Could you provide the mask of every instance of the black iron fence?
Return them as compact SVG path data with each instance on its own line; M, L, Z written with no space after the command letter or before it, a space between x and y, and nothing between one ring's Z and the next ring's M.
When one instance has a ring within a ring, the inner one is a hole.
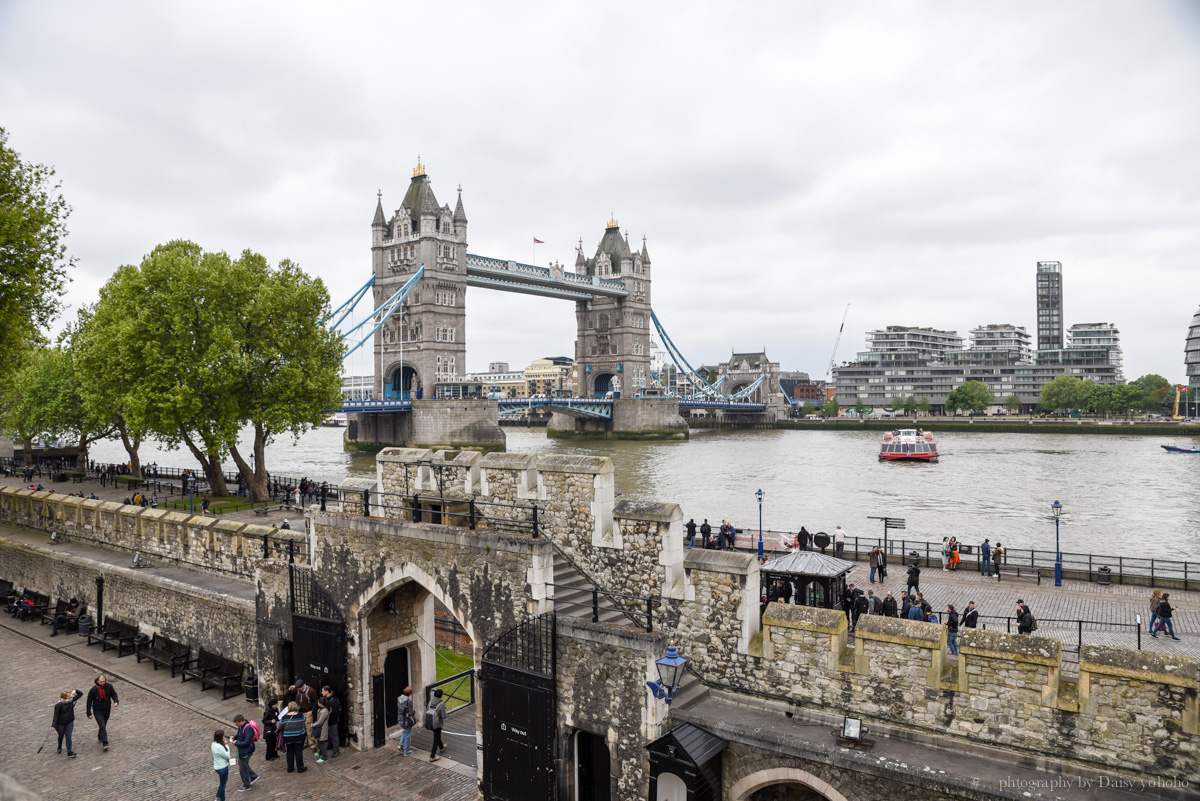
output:
M443 701L449 714L475 703L475 669L469 669L426 686L425 693L425 705L427 710L434 690L440 688L443 692Z
M270 535L265 535L263 539L263 559L285 559L290 563L309 564L309 558L308 543L306 539L296 538L288 538Z
M584 586L553 583L548 583L547 586L573 593L586 600L574 601L557 595L552 599L556 605L561 604L577 608L590 609L592 623L599 623L601 612L614 611L635 620L648 634L654 631L654 609L661 607L661 600L653 597L627 595L599 590L594 586Z
M380 493L367 490L344 493L341 500L343 512L403 520L409 522L442 525L474 531L482 530L538 539L543 534L542 510L535 504L522 505L454 498L436 495Z
M1188 590L1200 584L1200 562L1117 555L1086 554L1062 552L1063 577L1090 581L1164 587ZM1002 556L992 555L992 573L999 571L1002 580L1006 575L1030 576L1036 578L1052 576L1056 562L1054 550L1005 548ZM889 570L899 569L915 561L920 567L941 566L942 543L888 538L886 551ZM852 560L865 560L875 547L884 547L882 538L847 537L843 557ZM959 548L961 563L960 570L980 570L979 545L962 543ZM832 552L832 544L826 550Z
M1033 635L1059 640L1062 644L1062 661L1064 665L1077 664L1082 645L1087 643L1142 650L1142 624L1072 619L1035 618L1038 627ZM981 615L979 628L987 630L1002 630L1008 633L1017 633L1018 623L1015 617ZM941 624L946 625L945 614L940 614Z

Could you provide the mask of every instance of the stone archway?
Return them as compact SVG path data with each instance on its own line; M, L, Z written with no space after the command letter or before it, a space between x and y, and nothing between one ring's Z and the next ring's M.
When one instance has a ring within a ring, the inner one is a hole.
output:
M750 801L758 791L775 786L795 786L816 794L816 798L822 798L828 801L848 801L846 797L823 780L806 771L796 768L774 768L756 772L744 777L733 784L728 795L730 801Z
M391 371L389 379L384 382L384 394L386 399L393 400L410 400L417 399L421 394L421 383L416 370L410 364L402 364Z
M355 703L354 729L363 748L373 741L373 677L380 673L389 653L398 648L409 649L408 669L419 720L423 713L425 699L424 688L437 680L434 600L439 601L465 629L473 644L475 669L479 668L479 642L473 624L434 577L413 563L406 562L402 565L388 568L360 593L352 607L351 627L355 645L349 649L359 690ZM388 616L394 613L384 607L390 598L397 601L393 624ZM384 698L385 705L393 699Z

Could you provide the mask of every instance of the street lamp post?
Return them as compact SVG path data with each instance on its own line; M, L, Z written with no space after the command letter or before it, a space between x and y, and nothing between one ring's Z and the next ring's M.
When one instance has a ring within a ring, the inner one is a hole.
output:
M758 547L757 551L760 562L763 558L764 552L762 519L762 504L764 493L760 487L755 494L758 502L759 512L759 530Z
M674 699L684 672L684 666L688 660L684 657L680 656L673 641L670 641L665 656L656 661L656 666L659 676L659 681L647 682L648 686L656 698L664 700L669 706Z
M188 475L189 504L190 514L194 514L194 499L195 479L195 475Z
M1056 527L1056 551L1055 574L1055 587L1062 587L1062 563L1059 532L1060 530L1060 517L1062 510L1062 505L1057 497L1051 506L1054 516Z

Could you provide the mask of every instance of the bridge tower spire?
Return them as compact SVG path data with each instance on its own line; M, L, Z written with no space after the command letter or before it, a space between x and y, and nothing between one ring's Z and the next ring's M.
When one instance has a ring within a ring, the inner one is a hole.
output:
M589 259L584 256L581 241L576 262L576 273L624 282L629 294L624 297L595 297L591 301L577 301L576 395L580 397L604 397L609 391L620 392L622 398L632 398L649 385L651 308L649 261L644 246L641 253L630 249L627 233L623 236L614 214L610 218L594 256Z
M438 204L425 166L419 159L400 207L389 217L384 213L380 198L372 226L372 262L376 280L373 288L376 308L402 286L423 264L426 272L401 310L376 334L374 346L375 391L376 398L411 399L436 397L438 384L454 383L465 373L465 317L467 222L460 190L456 208Z

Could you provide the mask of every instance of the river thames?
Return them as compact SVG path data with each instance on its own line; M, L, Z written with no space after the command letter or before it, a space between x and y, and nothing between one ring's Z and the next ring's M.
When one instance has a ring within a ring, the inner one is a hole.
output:
M883 525L868 517L885 515L907 519L906 539L932 539L955 535L969 544L989 537L1010 547L1054 550L1054 525L1049 506L1057 496L1063 504L1062 551L1185 560L1200 560L1200 504L1196 500L1200 455L1169 454L1158 447L1176 440L1147 436L1034 434L948 434L939 436L940 464L880 463L877 459L879 432L769 430L765 431L694 430L688 441L661 443L618 441L569 442L547 438L542 429L506 428L509 452L603 455L614 460L618 497L679 503L685 516L717 523L726 518L741 528L758 528L757 488L764 490L763 523L766 529L828 531L840 523L851 535L880 537ZM341 450L341 428L320 428L303 435L295 445L288 437L268 448L268 468L275 473L335 482L348 475L374 476L374 458ZM163 450L148 442L141 450L143 464L195 467L189 453ZM126 461L119 441L94 444L90 456L98 461Z

